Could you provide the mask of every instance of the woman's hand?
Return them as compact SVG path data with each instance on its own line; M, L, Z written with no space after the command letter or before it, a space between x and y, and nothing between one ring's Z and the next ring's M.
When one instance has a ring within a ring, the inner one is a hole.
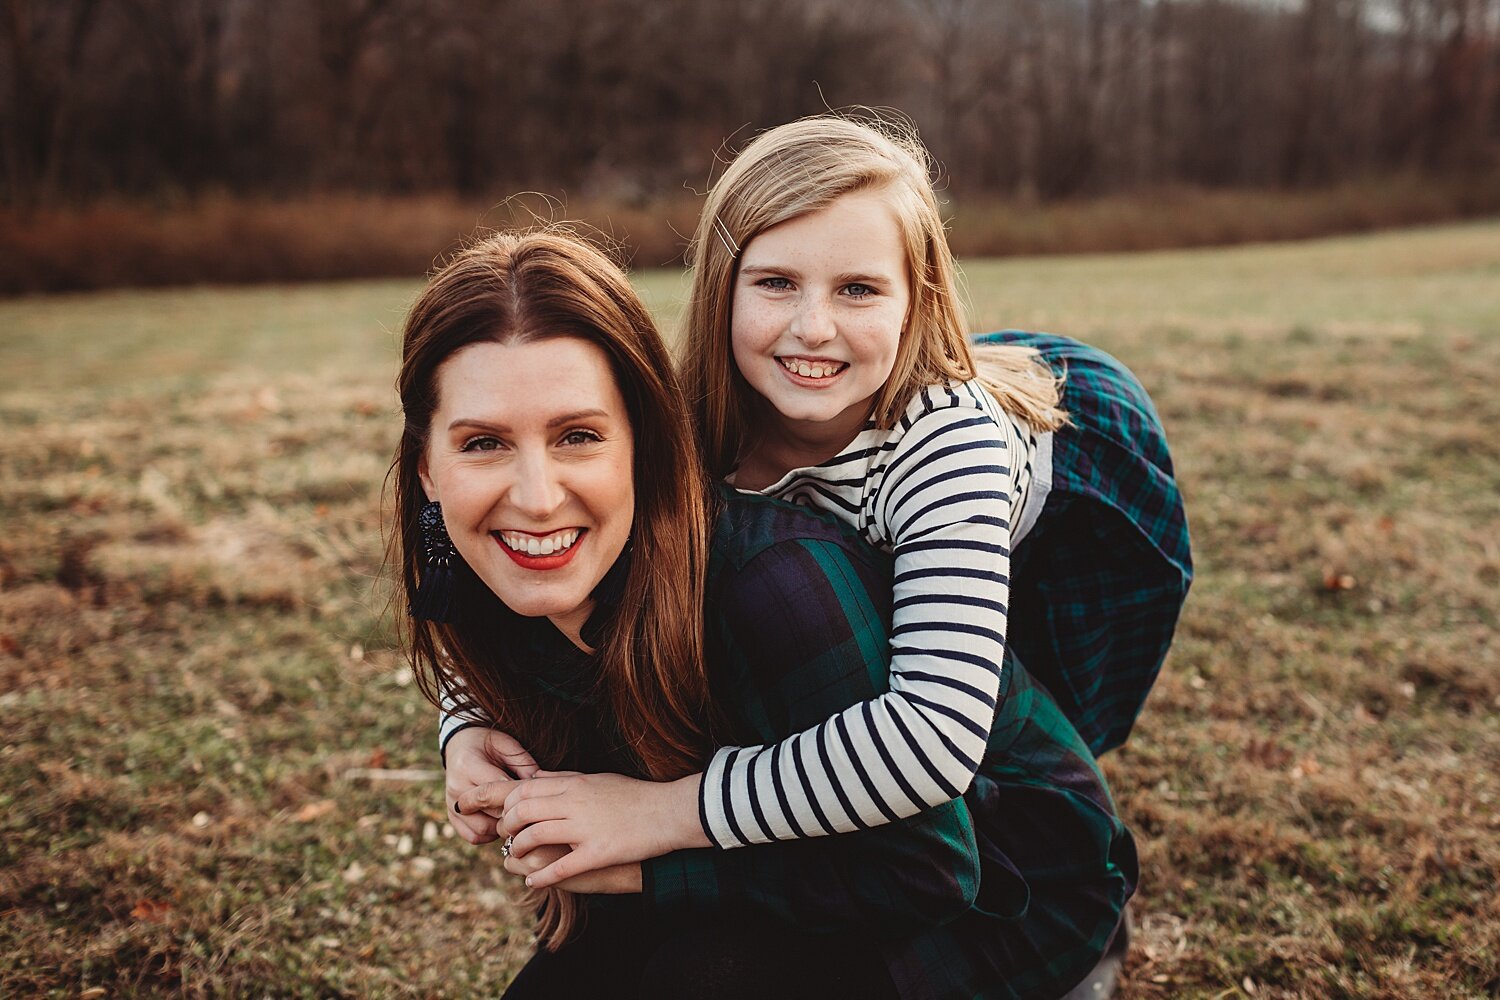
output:
M612 866L573 877L556 884L556 888L576 893L595 894L614 894L637 893L642 891L642 871L639 862ZM524 858L513 853L505 860L505 869L512 874L527 878L570 853L565 846L548 845L531 850Z
M527 884L540 888L555 885L584 873L656 857L678 849L711 846L697 814L701 774L669 782L644 781L615 774L537 771L531 779L518 783L498 783L471 790L459 799L464 811L496 811L502 814L498 832L513 836L512 857L522 858L543 845L568 846L572 851L533 871Z
M473 726L456 732L449 740L445 753L446 767L445 794L450 821L462 839L475 846L497 840L496 822L501 814L498 807L488 813L478 809L457 812L455 806L461 796L475 787L502 782L507 790L515 784L515 779L529 778L538 768L533 758L515 739L506 734L480 726ZM492 756L506 765L501 767L492 762Z

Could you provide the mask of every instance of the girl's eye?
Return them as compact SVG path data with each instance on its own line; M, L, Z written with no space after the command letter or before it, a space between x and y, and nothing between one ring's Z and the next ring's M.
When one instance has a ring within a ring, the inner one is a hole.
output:
M783 277L765 277L756 282L758 286L772 290L781 291L790 290L792 286L791 282L787 279Z
M491 436L476 436L465 441L460 448L460 452L478 452L498 450L502 445L498 439Z
M845 287L844 291L849 296L855 298L865 298L877 294L875 289L869 285L857 283L853 283Z
M568 432L562 437L562 443L566 445L583 445L601 442L603 438L592 430L576 429Z

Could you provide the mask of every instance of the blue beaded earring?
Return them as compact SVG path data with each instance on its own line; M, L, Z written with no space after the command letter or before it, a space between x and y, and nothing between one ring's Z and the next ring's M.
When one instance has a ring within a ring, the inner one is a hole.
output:
M412 602L411 613L415 618L441 623L451 623L456 620L457 608L453 599L456 579L452 564L459 557L444 524L440 503L430 500L420 511L418 521L425 561L417 592Z

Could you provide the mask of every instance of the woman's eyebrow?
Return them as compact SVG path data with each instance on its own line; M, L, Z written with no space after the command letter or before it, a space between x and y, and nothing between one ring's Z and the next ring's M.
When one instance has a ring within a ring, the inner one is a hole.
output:
M597 408L587 408L558 415L548 420L545 426L550 430L562 425L588 419L608 418L610 414L605 410ZM461 428L469 428L507 434L512 430L507 424L477 418L458 417L447 426L449 431Z
M588 408L557 416L549 420L546 425L550 429L566 424L589 419L607 418L611 415L605 410L595 408Z

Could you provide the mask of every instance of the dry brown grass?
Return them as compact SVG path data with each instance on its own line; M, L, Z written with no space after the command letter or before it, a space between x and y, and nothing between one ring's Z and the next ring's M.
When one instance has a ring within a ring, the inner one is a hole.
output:
M536 218L583 220L620 244L639 268L678 264L700 208L699 198L685 193L633 203L535 195L488 201L437 195L402 197L330 195L279 200L211 196L172 206L109 202L24 215L0 207L0 294L193 284L229 284L333 280L418 274L476 230L532 223ZM1330 189L1296 192L1168 190L1041 205L989 198L950 204L955 251L972 257L1133 251L1298 239L1483 216L1500 212L1500 173L1448 178L1413 175L1345 183Z
M677 263L699 207L690 197L633 205L523 195L494 203L442 195L383 197L338 194L282 200L209 196L184 205L168 207L114 202L23 215L0 207L0 294L196 284L242 284L421 275L439 258L479 231L564 219L585 221L628 250L626 255L642 268Z
M433 719L395 653L381 589L379 487L396 430L388 327L413 283L222 293L151 293L0 303L2 372L0 459L0 995L464 996L497 993L530 945L487 855L446 836L437 783L375 784L345 776L351 767L434 768ZM1084 335L1128 361L1155 395L1172 438L1189 506L1200 573L1171 658L1131 744L1106 762L1144 859L1126 997L1382 998L1495 996L1500 990L1500 600L1500 310L1492 309L1500 266L1500 224L1327 243L1155 257L969 263L981 325L994 328L1014 314ZM131 351L114 360L80 365L77 353L126 321ZM653 300L670 304L677 275L645 275Z

